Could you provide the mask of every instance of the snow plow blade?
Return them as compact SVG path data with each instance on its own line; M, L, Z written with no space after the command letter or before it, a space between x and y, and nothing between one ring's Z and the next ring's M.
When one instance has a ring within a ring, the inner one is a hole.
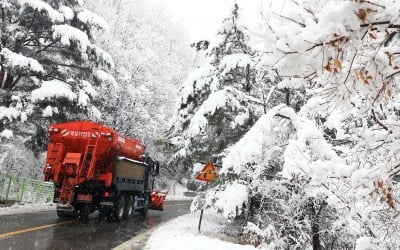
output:
M168 190L163 190L159 191L153 191L150 196L151 196L151 203L149 209L156 210L163 210L163 204L165 199L168 192Z

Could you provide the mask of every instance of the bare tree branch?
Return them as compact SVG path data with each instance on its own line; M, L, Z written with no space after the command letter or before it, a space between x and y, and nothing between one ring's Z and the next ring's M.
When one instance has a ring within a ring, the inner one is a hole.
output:
M388 127L383 124L376 116L374 109L371 109L372 115L372 119L380 126L387 131L391 132Z

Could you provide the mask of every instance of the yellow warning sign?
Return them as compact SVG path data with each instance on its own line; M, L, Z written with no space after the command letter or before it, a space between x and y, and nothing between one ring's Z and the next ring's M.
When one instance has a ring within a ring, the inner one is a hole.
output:
M215 167L212 163L207 163L202 170L196 177L197 180L210 182L216 179L217 177L217 175Z

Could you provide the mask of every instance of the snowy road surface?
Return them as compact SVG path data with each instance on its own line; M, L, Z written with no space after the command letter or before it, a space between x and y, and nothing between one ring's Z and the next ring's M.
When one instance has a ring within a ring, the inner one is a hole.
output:
M189 212L190 201L166 201L163 212L150 210L148 217L144 219L137 215L129 220L118 223L113 221L109 221L99 218L97 213L91 215L88 225L80 223L75 220L59 220L54 210L0 216L0 249L8 249L12 250L27 249L110 249L155 226L170 219Z

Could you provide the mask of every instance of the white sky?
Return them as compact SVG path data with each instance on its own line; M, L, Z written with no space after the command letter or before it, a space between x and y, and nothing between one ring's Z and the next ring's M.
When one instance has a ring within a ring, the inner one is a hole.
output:
M150 0L161 5L171 12L175 21L185 26L189 34L191 41L197 41L209 38L215 34L220 26L223 19L229 15L235 0ZM237 0L239 6L242 10L240 14L244 15L248 18L255 18L261 0Z

